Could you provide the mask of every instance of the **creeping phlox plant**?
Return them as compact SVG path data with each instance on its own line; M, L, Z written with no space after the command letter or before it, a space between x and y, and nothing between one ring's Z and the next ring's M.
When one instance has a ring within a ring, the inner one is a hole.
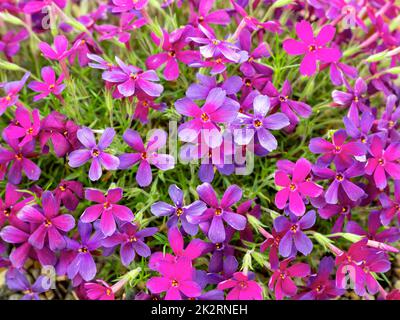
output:
M247 300L400 299L399 281L394 270L399 267L400 209L400 5L393 0L329 1L164 0L116 0L102 1L56 0L18 1L0 1L0 280L0 298L41 299L152 299Z

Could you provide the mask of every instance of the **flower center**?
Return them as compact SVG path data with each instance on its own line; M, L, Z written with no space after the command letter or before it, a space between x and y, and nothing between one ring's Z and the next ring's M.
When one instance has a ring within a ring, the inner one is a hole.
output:
M6 101L11 101L11 97L12 96L8 95L5 97Z
M9 217L11 213L11 209L10 208L6 208L6 210L5 208L3 212L6 217Z
M145 101L142 101L142 105L145 107L147 107L149 104L147 100L143 100Z
M336 180L341 181L345 180L344 179L343 175L341 174L337 174L336 176Z
M218 216L220 216L222 213L222 209L221 208L217 208L215 211L215 215Z
M94 157L98 157L100 155L100 151L96 149L93 149L92 152L92 156Z
M44 224L46 228L49 228L52 224L52 222L48 219L46 219Z
M362 136L364 137L361 137L360 141L363 143L366 143L367 141L366 137Z
M220 41L216 39L214 39L213 41L212 39L212 44L217 45L221 42Z
M290 227L290 231L293 233L296 233L298 228L297 225L293 225Z
M257 120L254 121L254 126L257 128L262 126L262 122L261 121L257 119Z
M170 57L175 57L176 55L175 51L174 50L170 50L168 54L169 54Z
M296 189L296 185L293 183L291 183L289 187L291 191L295 191Z
M172 280L172 284L171 282L172 287L178 287L179 284L177 280Z
M315 290L316 290L316 292L320 293L318 292L322 291L323 287L320 285L318 285Z
M222 248L222 244L220 243L216 243L215 246L217 250L218 248L218 250Z
M199 24L200 23L204 21L204 17L203 16L199 16L198 19Z
M15 155L16 160L21 161L23 158L22 153L19 153Z
M245 281L240 281L238 285L239 285L240 288L246 288L247 286L247 282Z
M381 167L382 166L386 163L385 162L383 158L379 158L381 159L378 159L378 163Z
M68 132L66 129L63 133L64 136L67 137L68 137Z
M207 113L205 113L205 112L201 114L201 119L204 123L205 122L209 121L209 117Z
M143 159L147 159L147 153L145 152L144 151L141 155L142 160Z
M246 79L245 81L245 85L248 87L252 86L251 85L251 80L250 79Z
M111 295L112 291L110 288L107 288L106 291L106 295L109 296Z
M348 209L345 205L344 208L343 206L341 211L343 212L341 213L346 213Z
M80 253L87 253L88 252L88 248L86 247L82 247L77 251Z
M282 102L285 102L288 98L288 96L279 96L279 100Z
M214 61L218 64L222 63L222 59L220 58L218 58Z
M136 80L138 76L136 75L138 74L131 73L129 76L131 79Z
M335 146L334 150L337 154L338 153L342 150L341 146Z
M396 123L392 120L391 119L388 123L388 127L391 128L393 128L395 124Z
M287 278L286 277L285 273L281 272L283 273L280 273L279 277L283 280L283 279Z
M26 131L28 135L32 135L34 130L32 129L34 128L30 128Z
M310 53L311 52L315 52L317 48L316 45L310 45L309 48Z
M353 100L355 101L353 102L359 102L359 97L357 96L355 96Z
M59 186L59 190L60 190L64 192L66 189L66 185L61 185Z
M112 206L111 205L108 201L103 204L104 209L108 209Z
M177 208L176 210L176 214L178 217L182 215L183 213L183 209L181 208Z
M132 236L129 238L129 242L132 242L130 243L135 242L137 241L137 238L134 236Z

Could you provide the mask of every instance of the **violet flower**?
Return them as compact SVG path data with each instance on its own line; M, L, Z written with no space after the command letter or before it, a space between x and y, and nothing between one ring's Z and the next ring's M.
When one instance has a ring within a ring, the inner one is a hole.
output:
M300 74L310 76L316 73L317 67L317 61L319 60L323 62L332 62L337 61L341 58L341 53L338 49L327 47L327 44L334 38L336 30L332 25L327 25L323 26L316 37L315 37L310 23L304 20L298 23L295 26L297 36L302 40L298 41L293 39L288 39L283 42L283 49L290 55L305 55L300 65Z
M116 188L110 189L104 195L100 190L94 189L85 189L85 198L90 201L98 203L85 209L80 219L83 223L89 223L94 221L101 217L100 224L100 228L105 236L110 236L115 233L116 227L115 218L121 221L129 222L133 220L134 216L131 210L125 206L116 204L122 199L123 190L120 188Z
M44 8L52 5L56 5L61 8L63 8L66 6L67 0L37 0L33 1L30 1L25 4L23 8L23 12L27 14L31 14L36 13L40 11Z
M243 272L235 272L232 278L219 283L217 288L220 290L224 290L230 288L234 288L227 294L226 300L262 300L263 296L262 293L262 289L260 285L255 281L251 279L251 277Z
M115 132L113 128L106 128L103 133L98 143L96 142L93 131L89 128L85 127L77 131L77 136L79 140L85 148L73 151L69 155L69 165L74 168L81 166L92 159L92 161L89 172L89 180L96 181L102 176L102 166L107 170L116 170L119 165L119 159L115 156L105 152L104 151L111 143L115 135Z
M273 130L278 130L284 128L290 124L288 117L282 113L276 113L266 116L270 109L270 99L266 96L260 95L254 98L253 105L254 110L253 114L247 114L239 113L236 121L234 122L245 126L240 130L235 130L235 142L241 145L246 145L250 143L251 139L256 136L262 147L270 152L276 149L278 145L276 138L272 135L268 129Z
M154 294L166 292L165 300L182 300L182 294L187 297L194 298L201 295L201 288L194 280L194 270L189 260L181 259L173 263L160 264L158 271L162 275L159 277L153 277L148 280L146 284L147 288Z
M279 244L279 253L285 258L290 256L293 252L299 251L305 255L307 255L312 252L313 245L311 241L303 232L303 230L311 228L315 224L316 216L315 211L311 210L299 219L295 216L291 216L290 220L283 216L277 217L273 222L275 230L284 234ZM294 246L297 250L293 250Z
M375 120L375 118L370 111L364 111L361 115L360 122L359 120L357 125L353 120L348 117L347 116L343 118L343 122L346 130L347 135L356 140L364 144L368 143L371 137L370 133Z
M288 267L289 263L293 260L290 258L283 261L279 263L279 268L275 270L270 279L268 285L270 290L274 290L276 300L282 300L286 296L290 297L294 296L297 292L297 287L291 277L295 277L304 278L310 274L310 268L308 264L304 263L298 263Z
M394 180L394 200L393 200L385 193L380 193L379 198L379 200L382 206L381 216L380 217L382 224L386 226L389 225L392 220L397 216L397 218L400 224L400 181L396 180L395 182Z
M105 237L101 232L97 231L92 235L92 225L89 223L84 223L80 221L78 223L78 230L80 237L80 241L71 239L67 239L67 249L72 250L73 254L71 261L67 269L67 274L70 279L78 278L86 281L90 281L95 277L97 270L95 262L93 258L92 253L99 248L102 244L101 240ZM75 280L73 284L78 284Z
M232 185L227 188L220 202L215 192L211 185L208 183L204 183L196 188L197 191L201 200L205 202L209 207L200 217L191 217L191 219L200 223L207 222L209 223L208 238L214 243L220 243L224 241L226 237L226 232L224 224L224 221L235 230L242 230L246 227L247 219L242 215L232 212L231 206L240 200L242 196L242 190L236 185Z
M7 272L6 277L6 283L9 289L13 291L20 291L24 294L21 300L40 300L39 295L49 290L50 289L51 281L45 276L39 276L33 284L30 283L25 274L17 269L12 269Z
M160 201L154 203L151 207L151 211L156 217L163 216L168 216L170 217L167 223L168 229L178 225L179 221L182 225L183 230L184 229L186 233L193 236L197 234L198 228L196 224L192 224L188 221L188 217L193 216L198 216L202 214L207 208L206 204L202 200L197 200L190 204L185 206L183 197L184 197L182 190L174 184L169 186L168 192L171 199L174 204L174 206L164 202Z
M25 29L21 29L21 30L17 32L14 30L9 31L1 37L0 44L0 51L3 51L6 57L10 62L12 58L12 57L16 55L20 50L20 46L21 42L27 39L28 39L29 35L28 31Z
M45 243L48 243L50 249L53 251L59 250L65 248L66 242L62 234L71 230L75 225L75 220L73 216L68 214L60 214L60 205L54 196L50 191L45 191L42 195L42 210L33 206L29 205L24 206L16 216L23 221L37 225L36 230L29 236L29 242L38 249L42 249L45 245Z
M24 87L26 80L29 78L30 74L29 72L23 76L21 80L9 82L2 85L5 95L4 97L0 97L0 116L10 107L18 103L18 99L19 95L18 94L22 89Z
M163 86L156 83L159 79L155 71L153 70L143 71L139 68L131 65L127 65L117 57L115 58L120 69L114 69L110 71L105 71L102 76L103 79L109 82L113 83L117 83L117 87L119 92L125 97L129 97L135 94L136 91L140 90L144 91L148 95L154 97L158 97L163 91Z
M102 242L102 245L106 247L114 247L120 244L120 255L122 264L127 267L133 261L135 257L135 253L142 257L149 257L151 253L150 248L144 243L144 238L152 236L158 231L158 228L153 227L149 228L146 228L139 230L138 225L128 222L121 225L119 233L118 231L109 237L105 238Z
M216 0L205 0L199 2L198 7L197 13L193 8L193 4L189 2L190 8L189 24L190 23L197 27L200 25L208 30L212 30L209 24L224 25L228 25L230 21L230 17L225 9L216 10L212 12L210 12Z
M279 186L284 188L278 191L275 197L275 203L278 208L283 209L289 202L289 210L296 215L300 216L304 214L306 209L302 198L307 196L314 198L319 196L323 191L322 187L309 180L307 178L311 171L311 165L309 161L303 158L296 161L291 180L286 173L282 171L277 171L275 174L275 183Z
M394 94L387 97L385 110L380 119L378 125L378 129L388 132L389 138L396 141L400 141L400 134L398 130L400 123L400 108L396 108L396 104L397 98Z
M369 148L369 152L372 157L368 159L367 164L365 168L365 173L369 175L373 175L375 183L378 188L382 190L387 186L387 174L391 177L396 180L400 179L400 165L397 161L400 157L400 142L390 144L385 148L386 143L378 136L374 136L371 140Z
M155 166L159 169L164 171L173 168L175 163L174 158L170 155L157 153L156 151L161 148L166 144L167 136L166 132L162 130L155 130L149 139L146 147L144 146L143 141L140 136L135 130L127 129L123 135L124 141L134 150L139 152L135 153L126 153L119 156L120 164L118 169L128 169L140 161L136 175L136 180L140 187L145 187L151 184L152 178L151 165Z
M317 161L317 165L327 166L333 161L337 169L342 170L347 168L352 165L354 161L353 157L360 157L366 154L366 149L363 144L359 142L355 142L351 141L346 143L347 134L345 130L337 130L332 137L332 143L331 143L324 139L319 137L310 139L309 149L313 153L318 154L322 154Z
M3 130L3 134L7 136L8 140L14 139L19 140L18 147L22 147L35 138L39 134L40 128L40 119L39 110L35 109L31 112L26 109L22 107L17 107L15 114L15 118L10 125Z
M50 67L44 67L41 71L42 79L43 77L44 82L32 81L28 86L30 89L41 94L34 96L33 101L37 101L42 99L50 95L50 94L54 94L58 99L62 101L60 94L65 88L65 84L63 84L64 77L64 73L62 73L57 80L54 70Z
M80 199L83 199L84 195L83 186L81 182L75 181L61 180L57 187L53 192L53 193L58 201L65 206L68 210L73 211L76 209L79 204Z

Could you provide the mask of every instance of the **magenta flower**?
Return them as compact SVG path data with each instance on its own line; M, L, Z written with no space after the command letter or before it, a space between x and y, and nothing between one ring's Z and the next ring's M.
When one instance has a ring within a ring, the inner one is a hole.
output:
M278 170L275 174L275 183L279 186L284 188L278 191L275 197L275 204L279 209L283 209L289 201L289 210L296 215L300 216L304 214L306 209L303 198L307 196L313 198L318 197L323 191L322 187L309 180L308 177L311 171L311 165L309 161L301 157L296 163L293 170L292 179L284 172Z
M290 256L294 252L299 251L305 255L307 255L312 252L313 245L311 241L302 231L303 230L311 228L315 224L316 216L315 211L311 210L299 219L295 216L291 216L289 221L286 217L282 216L277 217L273 222L275 230L280 233L281 232L284 234L279 244L279 253L285 258ZM297 250L293 250L294 246Z
M234 122L244 126L242 130L236 130L235 138L235 142L241 145L246 145L250 143L251 139L256 136L261 146L270 152L276 149L278 145L276 138L271 134L269 130L279 130L289 125L289 119L284 113L276 113L266 116L270 109L270 100L267 96L259 95L254 98L253 105L253 114L247 114L239 113L236 121Z
M209 239L214 243L222 243L226 237L226 232L224 224L224 221L235 230L242 230L246 227L247 219L242 215L232 212L231 206L240 200L242 196L242 190L236 185L232 185L227 188L220 202L219 201L215 192L211 185L208 183L204 183L196 188L197 191L201 200L205 202L209 207L200 217L191 217L191 220L202 223L206 222L209 224L208 235Z
M17 107L15 114L15 120L7 127L3 130L3 134L7 136L8 140L12 140L11 139L19 141L18 147L22 147L33 140L39 133L40 127L40 121L39 110L35 109L30 113L28 110L22 107Z
M188 44L185 40L187 28L181 28L169 34L163 29L163 39L153 38L157 45L161 46L163 52L150 56L146 60L146 66L150 69L157 69L166 64L163 73L166 80L171 81L175 81L179 76L179 66L178 61L188 65L201 60L199 52L192 50L182 50Z
M157 153L156 151L166 145L167 135L164 130L155 130L149 139L146 147L144 146L143 141L140 136L135 130L127 129L123 136L124 141L134 150L139 152L135 153L126 153L119 156L120 164L118 169L126 169L130 168L136 163L140 162L136 175L136 180L140 187L145 187L151 184L152 178L151 165L155 166L159 169L165 171L174 167L175 159L170 155Z
M291 297L295 295L297 291L296 285L292 279L292 277L296 277L303 278L310 274L310 268L308 264L304 263L298 263L288 267L289 263L293 260L290 258L281 262L278 269L275 270L269 281L269 289L274 291L276 300L282 300L286 296Z
M186 233L193 236L197 234L198 229L197 225L189 223L188 219L192 216L198 216L202 214L207 208L206 204L200 200L195 201L191 204L184 206L183 191L175 185L170 185L168 191L170 197L174 204L174 206L161 201L154 203L151 207L151 211L156 217L163 216L168 216L170 217L167 223L168 228L170 228L178 225L179 221L182 225L182 227Z
M396 104L397 98L395 95L391 94L391 95L387 97L385 110L381 117L378 124L378 128L388 132L390 138L396 141L400 141L399 125L400 127L400 109L396 108Z
M105 236L110 236L115 233L116 228L115 217L120 221L129 222L133 220L134 216L131 210L125 206L116 204L122 199L123 190L121 188L109 189L104 195L100 190L94 189L85 189L85 198L90 201L98 203L85 209L80 219L83 223L89 223L95 221L101 216L100 227Z
M299 41L292 39L288 39L283 42L283 49L290 55L305 55L300 65L300 74L310 76L316 73L317 67L317 61L327 62L326 63L338 61L341 57L341 53L338 49L327 47L327 44L334 38L336 30L332 25L324 25L316 37L314 37L313 31L310 23L304 20L296 24L296 33L301 41Z
M133 118L139 120L144 124L148 123L148 116L150 109L152 109L158 111L164 111L167 107L165 103L161 102L162 103L158 103L154 101L154 97L151 97L144 93L140 93L135 97L137 98L137 102L135 108L134 115L133 113Z
M89 223L83 223L79 220L78 225L78 230L80 237L80 241L72 239L67 239L67 249L72 251L73 255L67 269L67 274L70 279L74 279L74 285L82 281L80 280L89 281L95 277L97 270L95 262L93 258L92 253L102 245L101 241L104 236L101 232L97 231L92 235L92 225Z
M331 179L332 182L325 192L325 198L326 202L330 204L334 204L338 203L338 198L340 193L345 194L351 201L356 201L362 198L365 194L364 190L349 180L351 178L363 175L364 169L364 164L360 162L356 161L353 165L344 171L335 171L331 169L327 168L322 168L315 166L313 167L313 171L315 175L324 179Z
M56 79L56 75L54 71L51 67L44 67L41 71L42 79L43 77L44 82L32 81L28 86L30 89L36 92L41 93L33 98L33 101L37 101L42 99L50 95L50 94L54 94L59 100L62 100L61 93L65 88L65 84L63 84L64 76L62 72L58 79Z
M396 180L395 182L394 180L394 200L390 199L388 195L385 193L380 193L379 198L379 200L382 206L381 217L380 217L382 224L386 226L389 225L393 218L397 217L397 218L400 224L400 181Z
M224 9L220 10L216 10L212 12L210 12L216 0L205 0L199 2L198 7L198 12L195 12L192 7L192 3L190 3L190 8L191 8L190 12L189 21L192 24L196 27L200 25L209 30L212 30L209 24L223 25L227 25L230 21L230 17Z
M67 0L36 0L34 1L30 1L25 4L23 8L23 12L27 14L29 14L36 13L40 11L44 8L52 5L56 5L61 8L65 8Z
M300 101L296 101L290 98L292 94L292 89L289 81L285 79L281 92L276 89L271 82L268 82L262 90L262 93L270 97L271 107L274 108L279 105L281 110L284 114L286 114L290 121L290 126L285 130L292 131L299 122L300 121L298 116L305 118L307 118L312 114L312 109L309 105L305 103Z
M61 180L61 181L55 190L52 191L58 201L65 206L68 210L73 211L75 210L79 203L79 200L82 199L84 195L82 182L74 181Z
M11 61L12 57L16 55L19 51L21 42L25 40L29 37L29 32L25 29L23 29L18 32L12 30L3 35L0 41L0 51L3 51L7 59Z
M146 286L154 294L158 294L166 291L165 300L182 300L182 295L189 298L194 298L201 295L201 288L194 280L195 271L192 267L190 261L184 259L180 259L174 263L165 263L160 265L158 270L161 275L160 277L153 277L148 280Z
M18 191L17 187L10 183L7 183L5 189L5 197L4 202L0 197L0 227L2 227L5 223L7 221L12 225L20 226L22 222L17 218L17 213L29 202L33 200L33 197L28 197L24 199L23 197L23 193Z
M375 183L378 188L382 190L387 186L387 174L391 177L396 180L400 179L400 165L397 161L400 157L400 143L392 143L385 148L385 143L379 136L374 136L371 140L369 148L369 152L372 157L368 159L367 164L365 168L365 173L369 175L373 175Z
M23 171L28 178L29 179L34 181L38 180L41 174L41 170L30 158L36 157L35 148L35 141L33 140L29 142L22 147L18 147L18 141L11 140L7 142L12 149L11 151L0 146L0 164L7 168L8 166L8 181L16 185L20 183L22 179L22 173Z
M54 38L54 48L51 47L48 43L44 42L39 43L39 48L45 57L50 60L55 60L60 62L64 60L69 56L71 52L68 48L69 43L66 37L62 35L59 35Z
M105 238L102 242L102 245L108 248L112 248L120 244L120 255L122 264L127 267L133 261L135 257L135 253L142 257L149 257L151 253L150 248L145 244L144 239L145 237L149 237L154 235L159 229L155 227L147 228L140 230L138 230L138 225L128 222L121 225L119 233L118 231L109 237Z
M114 69L110 71L105 71L102 76L103 79L109 82L113 83L117 83L117 87L119 92L125 97L129 97L135 94L136 91L141 90L150 96L154 97L158 97L163 91L163 86L156 83L159 79L155 71L153 70L143 71L139 68L131 65L127 65L117 57L115 58L120 69Z
M270 248L269 255L269 261L272 269L277 269L279 265L279 258L278 253L280 242L284 234L283 232L278 232L273 228L271 234L270 234L264 230L260 231L265 238L266 236L266 240L262 243L261 242L260 251L261 253L265 252L268 248ZM293 256L297 253L293 252L288 256ZM296 250L294 246L292 246L292 251Z
M147 6L148 0L134 0L136 1L128 0L111 0L114 5L114 6L112 10L114 12L120 12L131 11L132 9L137 10L141 10L145 8Z
M16 216L23 221L36 225L36 230L29 236L29 241L36 249L42 249L47 242L50 249L53 251L59 250L65 248L66 242L63 234L71 230L75 225L75 220L73 216L68 214L59 214L60 205L54 196L50 191L45 191L42 196L42 209L27 204Z
M96 53L102 53L102 51L93 39L92 37L85 33L81 33L75 38L74 43L70 50L69 61L72 65L77 57L78 64L82 67L87 66L90 60L88 56L91 52Z
M223 56L230 61L236 63L240 61L241 57L239 50L235 45L226 41L217 39L211 30L207 30L207 29L200 25L198 27L200 30L206 37L191 37L187 38L201 45L200 50L201 55L205 58L218 58L219 56Z
M55 111L53 111L41 121L41 128L39 136L39 142L43 153L48 153L50 147L46 144L51 141L55 153L57 157L62 157L70 152L79 148L82 146L77 137L77 132L79 128L72 120L68 120L66 116L59 113Z
M22 89L24 86L26 81L29 77L31 73L26 73L21 80L9 82L4 84L2 86L5 93L5 97L0 97L0 116L10 107L18 103L18 99L19 95L18 94Z
M101 280L97 280L96 279L97 283L89 282L84 284L84 287L86 291L87 297L91 300L114 300L115 298L113 290L111 286L110 286L105 282Z
M182 141L189 142L193 142L201 133L204 135L209 135L209 137L205 137L206 143L211 147L216 147L222 144L222 136L219 131L218 123L230 123L236 118L240 105L235 101L226 97L226 91L220 88L215 88L210 91L204 104L200 109L193 101L188 98L184 98L180 99L175 102L175 107L178 112L185 116L192 117L195 118L181 125L178 130L179 137Z
M262 289L260 285L256 281L252 280L249 276L243 272L235 272L232 278L219 283L217 288L220 290L224 290L229 288L233 288L227 295L226 300L262 300L263 296L262 293Z
M323 154L317 161L317 165L327 166L333 161L337 169L341 170L347 168L352 165L354 161L353 157L360 157L366 154L366 149L364 145L360 142L346 142L347 135L345 130L337 130L332 137L332 143L331 143L320 137L311 139L310 142L309 148L312 153Z
M97 144L92 130L86 127L85 127L77 131L77 136L79 140L85 148L73 151L69 155L69 160L68 164L73 168L80 167L91 159L92 161L89 172L89 180L96 181L102 176L102 166L107 170L116 170L119 165L119 159L115 156L105 152L104 151L111 143L115 135L115 132L113 128L106 128Z
M306 291L299 294L298 297L299 300L330 300L335 298L344 294L345 290L337 288L334 280L330 280L330 275L334 267L334 262L333 258L329 257L323 257L320 262L318 273L315 275L311 275L309 279L307 284Z

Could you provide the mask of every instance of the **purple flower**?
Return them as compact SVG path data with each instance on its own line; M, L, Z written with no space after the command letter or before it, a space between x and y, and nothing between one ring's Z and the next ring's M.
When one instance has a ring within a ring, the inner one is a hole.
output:
M18 147L22 147L33 140L39 133L40 127L40 119L39 110L35 109L30 113L28 110L22 107L17 107L15 114L15 120L7 127L3 130L3 134L7 136L8 140L14 139L19 141Z
M249 276L243 272L235 272L232 278L219 283L217 288L220 290L224 290L230 288L234 288L227 294L226 300L262 300L263 296L262 293L262 289L260 285L256 281L252 280Z
M29 202L33 200L33 197L28 197L23 200L23 193L18 191L17 187L10 183L7 183L5 189L5 197L4 202L0 197L0 228L4 225L7 220L11 225L20 226L22 222L17 218L17 213Z
M159 81L158 76L154 70L143 71L139 68L131 65L127 65L117 57L116 58L117 63L121 69L114 69L110 71L105 71L102 76L103 79L109 82L113 83L117 83L117 87L120 94L121 94L125 97L129 97L135 94L135 92L139 89L143 91L148 95L154 97L159 97L163 90L163 86L154 82Z
M272 135L268 129L273 130L278 130L284 128L290 124L288 117L282 113L276 113L266 116L270 109L270 99L266 96L260 95L256 97L255 96L253 104L254 111L253 115L247 114L239 113L236 122L240 125L244 125L243 130L236 130L235 138L235 142L241 145L246 145L250 143L251 139L256 136L262 147L271 152L277 148L278 144L276 138Z
M82 33L77 36L71 49L71 52L69 56L69 61L72 65L76 57L80 66L82 67L87 66L90 60L88 56L91 52L100 54L102 51L93 39L86 33Z
M59 35L54 38L54 48L51 47L48 43L44 42L39 43L39 48L43 54L47 59L59 61L60 62L64 60L69 56L71 52L68 48L69 43L67 39L64 35Z
M222 55L223 56L230 61L236 63L240 61L241 57L239 50L235 45L226 41L216 39L216 38L212 31L207 29L200 25L198 27L200 30L206 37L191 37L187 38L201 45L200 50L201 55L205 58L216 58Z
M197 222L202 223L206 222L209 223L208 236L213 243L220 243L224 241L226 237L226 232L224 224L224 221L235 230L242 230L246 227L247 219L242 215L232 212L231 206L240 200L242 196L242 190L236 185L229 186L225 192L220 202L219 201L215 192L211 185L208 183L204 183L196 188L197 191L201 200L205 202L209 207L200 217L191 217L191 219Z
M8 174L8 181L14 184L19 184L22 179L22 171L25 172L26 176L31 180L35 181L39 179L41 172L40 168L33 162L29 159L37 156L34 152L35 148L35 141L33 140L29 142L22 147L18 147L18 142L14 140L11 140L7 142L13 150L10 150L0 147L0 164L4 165L5 167L9 167Z
M80 237L80 241L71 239L67 239L67 249L72 250L73 254L67 270L67 274L70 279L74 279L78 278L86 281L90 281L95 277L97 270L95 262L91 253L101 246L101 240L105 237L101 232L97 231L92 235L92 225L89 223L84 223L80 221L78 223L78 230ZM75 280L74 284L78 283Z
M6 277L6 282L9 289L13 291L20 291L24 294L21 300L40 300L39 294L46 292L50 289L51 281L45 276L39 276L36 280L33 285L29 282L25 274L17 269L12 269L7 272Z
M330 275L334 267L334 262L333 258L329 257L323 257L320 262L318 273L315 275L311 275L307 283L306 291L299 294L297 298L300 300L330 300L342 295L345 291L345 290L337 288L334 280L330 280Z
M196 201L191 204L185 206L184 203L183 194L182 190L175 185L170 185L168 190L170 197L174 204L174 206L161 201L155 202L151 207L151 212L156 216L171 216L167 223L168 228L170 228L178 225L179 220L180 221L185 232L192 236L196 235L198 230L197 225L192 224L188 221L188 217L201 215L207 208L206 204L203 201L199 200Z
M394 182L394 200L390 199L390 197L385 193L381 193L379 196L379 200L382 206L381 216L380 217L382 224L386 226L389 225L393 218L397 215L397 218L400 224L400 181L398 180Z
M114 247L121 244L120 251L120 255L122 264L127 267L133 261L135 257L135 253L142 257L149 257L151 253L150 249L144 242L144 238L152 236L159 230L155 227L149 228L145 228L139 231L137 225L129 222L123 224L120 228L120 232L116 232L112 235L104 239L102 243L104 247Z
M115 298L113 290L113 288L105 282L101 280L97 280L96 279L97 283L85 283L84 286L87 296L90 300L114 300Z
M152 180L151 165L153 165L163 171L168 170L174 167L174 158L170 155L157 153L156 151L166 145L167 135L164 130L155 130L149 139L146 148L140 136L135 130L127 129L123 136L124 141L134 150L139 152L135 153L126 153L119 156L120 164L118 169L127 169L140 162L136 175L136 180L140 187L145 187L150 185Z
M388 132L390 138L396 141L400 141L399 125L400 123L400 108L396 108L396 104L397 98L394 94L387 97L386 108L380 119L378 123L378 129Z
M69 155L69 160L68 164L73 168L80 167L91 159L92 161L89 172L89 180L96 181L102 176L102 166L107 170L116 170L120 163L119 159L115 156L103 151L111 144L115 134L115 129L106 127L97 145L92 129L85 127L77 131L77 136L79 140L85 148L73 151Z
M154 97L149 96L144 93L140 93L136 96L137 98L137 102L135 107L135 111L133 115L134 120L135 119L139 119L145 125L148 121L148 116L150 109L156 110L159 111L164 111L166 108L166 104L162 102L161 103L157 103L154 101Z
M358 72L357 68L352 67L346 64L342 63L338 61L334 61L329 64L330 68L330 78L332 82L335 86L340 86L347 80L344 80L346 76L350 78L354 79L358 76Z
M12 57L16 55L19 51L21 42L25 40L29 37L29 32L25 29L23 29L18 32L14 30L10 31L3 35L0 41L0 51L3 51L7 59L11 61Z
M293 250L293 246L299 251L305 255L307 255L312 252L313 245L311 241L302 231L303 230L311 228L315 224L316 216L315 211L313 210L308 212L304 216L299 219L295 216L291 216L290 220L283 216L280 216L275 219L273 223L276 231L284 233L284 234L279 244L279 253L285 258L290 256L294 252L297 250Z
M35 13L40 11L44 8L52 5L56 5L61 8L65 8L67 0L36 0L34 1L30 1L25 4L23 8L23 12L27 14L30 14Z
M163 73L166 80L171 81L175 81L179 76L179 66L178 61L186 64L190 64L201 60L199 52L192 50L182 50L188 44L185 40L186 32L187 28L181 28L170 34L163 30L163 39L155 39L158 45L162 47L163 52L150 56L146 60L146 66L151 69L157 69L166 64Z
M131 210L125 206L116 204L122 199L123 190L120 188L115 188L113 189L109 189L104 195L100 190L94 189L85 189L85 198L90 201L98 203L85 209L80 219L83 223L89 223L95 221L101 216L100 227L105 236L110 236L115 233L116 228L115 217L121 221L129 222L133 220L134 216Z
M207 144L211 147L216 147L222 144L222 136L219 131L218 123L230 123L236 118L240 105L235 101L226 97L226 91L220 88L215 88L210 91L204 104L200 109L193 101L188 98L184 98L180 99L175 102L175 107L178 112L185 116L192 117L195 118L181 125L178 130L179 137L182 141L189 142L194 142L202 132Z
M365 173L369 175L373 175L376 186L382 191L387 185L387 179L386 174L396 180L400 179L400 165L397 161L400 157L400 142L392 143L385 148L386 143L378 136L374 136L371 140L369 148L369 152L372 157L368 159L367 164L365 168Z
M230 16L228 14L225 9L220 10L216 10L210 13L210 9L211 10L216 0L204 0L199 2L198 6L198 10L197 14L190 5L191 10L190 11L189 22L193 24L196 28L200 25L205 28L211 30L210 24L225 25L229 24L230 20Z
M358 140L360 142L365 144L365 143L369 142L371 129L374 123L375 118L370 111L364 111L361 116L361 118L358 124L353 121L348 117L343 117L343 122L345 126L347 135L354 139Z
M366 151L365 147L362 143L358 142L346 142L347 135L345 130L337 130L333 135L332 140L332 144L324 139L319 137L310 139L310 143L309 148L312 153L319 154L323 154L317 161L317 165L327 166L333 161L337 169L342 170L347 168L352 165L354 161L352 157L359 157L365 155Z
M59 184L55 190L52 191L58 201L65 206L68 210L73 211L75 210L79 203L79 200L83 198L84 195L82 182L74 181L61 180Z
M33 101L37 101L42 99L50 95L50 94L54 94L58 99L62 99L60 95L65 88L65 84L63 84L64 77L64 73L62 73L57 80L54 70L50 67L44 67L41 71L42 79L43 77L44 82L32 81L28 86L30 89L36 92L41 93L33 98Z
M201 288L194 280L195 271L191 265L190 261L184 259L180 259L174 263L165 263L160 265L158 271L162 275L159 277L153 277L148 280L146 284L147 288L154 294L166 292L165 300L182 300L182 295L191 298L197 297L201 295Z
M325 195L325 199L327 203L332 204L337 204L338 202L339 193L345 194L351 201L356 201L362 198L365 194L364 190L349 180L351 178L363 175L364 169L364 164L360 162L356 161L353 165L344 171L335 171L331 169L327 168L321 168L317 166L313 166L313 171L315 175L324 179L332 179L332 183L330 185L327 189Z
M304 20L298 23L295 26L297 36L302 40L298 41L293 39L288 39L283 42L283 49L290 55L305 55L300 65L300 72L302 75L311 76L316 72L317 66L317 61L319 60L323 62L331 62L338 61L341 56L341 52L335 48L328 48L327 45L334 37L336 32L335 27L328 25L323 26L316 37L314 37L313 31L310 23Z
M41 128L39 136L39 142L43 153L49 153L49 146L45 145L51 140L55 153L57 157L63 157L68 153L72 151L77 149L82 146L77 137L77 133L79 126L72 121L67 119L66 116L59 113L55 111L53 111L41 121Z
M275 88L271 82L268 82L263 89L261 93L268 95L271 101L271 106L274 108L279 105L282 112L286 114L290 121L290 126L285 130L292 131L299 122L298 115L304 118L308 118L312 112L312 108L307 104L303 102L297 101L290 99L292 93L292 89L289 81L285 80L282 88L281 93Z
M10 107L18 103L18 99L19 95L18 94L22 89L24 87L26 80L29 78L30 74L29 72L25 74L21 80L9 82L2 85L5 95L4 97L0 97L0 116Z
M273 234L270 234L264 230L260 230L260 231L266 238L266 239L262 244L261 242L260 251L262 253L268 249L266 248L270 248L269 257L269 261L272 269L277 269L279 265L279 258L278 253L280 242L284 234L284 232L278 232L273 228L271 232ZM293 256L297 253L293 252L289 256ZM292 246L292 251L296 250L294 246Z
M275 183L279 186L284 188L278 191L275 197L275 205L282 210L289 201L289 210L296 215L300 216L304 214L306 209L303 200L306 196L314 198L319 196L323 191L322 187L316 184L308 179L311 169L311 165L309 161L301 157L296 163L293 169L292 177L291 180L286 173L282 171L277 171L275 174Z
M21 209L21 210L16 216L23 221L36 225L35 230L29 237L29 242L38 249L42 249L45 245L45 243L48 243L50 249L53 251L59 250L65 248L66 242L63 234L71 230L75 225L75 220L73 216L68 214L59 214L60 205L54 196L51 191L45 191L42 196L42 210L32 205L27 205Z
M147 6L148 0L134 0L136 1L128 0L112 0L113 3L115 7L114 6L112 12L120 12L131 11L132 9L137 10L141 10L145 8Z
M310 268L308 264L304 263L298 263L288 267L288 264L293 260L289 258L279 263L279 267L274 272L269 281L269 289L274 291L276 300L282 300L286 296L291 297L295 295L297 291L297 286L291 278L294 277L304 278L310 274Z

